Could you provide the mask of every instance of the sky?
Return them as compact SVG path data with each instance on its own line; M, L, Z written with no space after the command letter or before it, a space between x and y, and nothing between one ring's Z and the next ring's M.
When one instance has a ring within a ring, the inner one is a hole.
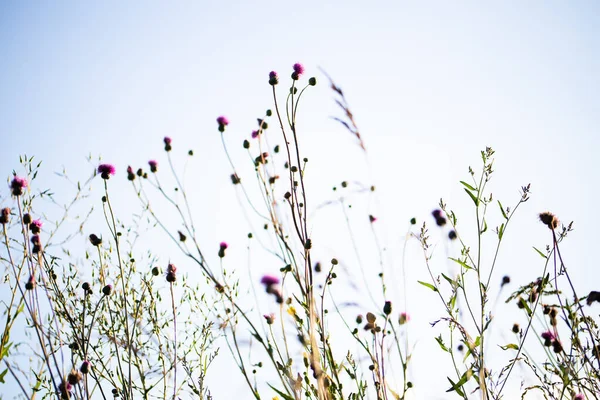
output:
M530 247L542 248L551 241L547 231L537 220L537 213L549 209L565 222L574 221L575 229L563 247L571 273L582 294L594 289L599 277L595 256L599 169L596 163L600 121L600 36L598 29L600 5L592 1L415 2L401 1L306 1L301 3L268 1L192 2L63 2L3 2L0 8L0 132L2 147L0 170L8 180L20 154L34 155L45 163L39 180L49 186L61 184L52 173L66 168L77 179L86 179L94 167L85 160L89 154L115 164L121 176L128 165L141 166L153 157L163 163L162 137L172 136L176 148L194 149L195 159L186 176L198 200L197 216L204 227L200 237L206 244L227 240L242 249L248 228L240 228L242 215L228 177L231 171L222 149L214 118L225 114L231 122L225 134L235 161L244 159L240 143L255 128L256 120L272 103L267 73L274 69L287 79L295 62L303 62L309 76L316 76L319 84L308 92L299 115L303 150L310 160L307 175L315 192L315 205L331 197L330 187L354 179L377 186L377 202L363 205L378 217L378 230L389 251L388 261L396 266L407 221L414 216L424 221L442 197L456 211L465 210L465 224L474 217L459 181L468 179L468 167L479 168L479 151L489 146L496 150L493 195L507 205L518 201L520 187L531 182L531 198L518 215L506 244L508 251L500 259L502 273L518 277L522 284L538 277L539 258ZM367 147L367 157L349 135L329 117L339 114L320 67L344 90ZM424 332L435 317L434 298L413 282L427 277L414 248L415 262L409 274L410 298L427 299L412 306L413 323ZM314 222L315 237L321 240L324 256L345 252L349 240L334 231L326 215ZM126 212L132 206L125 194L117 199ZM416 368L427 368L427 356L422 356ZM124 178L113 185L127 189ZM432 347L432 342L419 344L418 349ZM259 272L273 267L265 262Z

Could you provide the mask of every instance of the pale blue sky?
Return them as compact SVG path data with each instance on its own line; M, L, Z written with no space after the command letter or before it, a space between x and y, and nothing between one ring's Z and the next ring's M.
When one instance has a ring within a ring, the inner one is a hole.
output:
M231 209L237 206L227 179L230 172L220 146L214 118L224 113L232 122L226 134L235 146L255 128L255 118L271 105L267 74L273 68L286 78L295 62L304 62L309 76L316 75L321 83L307 96L301 117L305 134L303 142L314 169L315 188L325 189L356 174L368 180L363 164L353 162L353 157L362 157L350 138L328 118L336 112L330 93L316 67L323 67L346 92L370 153L372 174L378 185L386 239L391 247L411 216L425 217L442 197L459 210L469 205L457 181L467 177L467 166L478 167L478 150L491 145L497 152L497 174L493 191L507 206L517 200L519 186L532 182L532 197L523 210L508 245L518 246L505 259L504 271L531 280L540 272L526 270L528 263L538 261L529 249L550 242L545 229L535 221L537 212L549 209L566 221L575 220L575 229L565 248L582 293L597 288L596 215L600 169L595 161L600 142L597 130L600 125L600 5L594 1L504 1L500 2L448 1L414 2L400 1L318 1L292 2L270 1L202 2L62 2L0 4L0 133L2 148L0 169L6 178L17 165L19 154L34 155L45 162L47 175L65 165L83 180L86 154L91 153L114 163L122 176L127 165L142 165L150 158L162 157L161 137L170 135L178 146L194 149L202 166L190 174L200 182L196 190L216 195L202 197L202 209L213 210L203 217L206 239L214 243L224 238L234 242L247 231L232 233Z

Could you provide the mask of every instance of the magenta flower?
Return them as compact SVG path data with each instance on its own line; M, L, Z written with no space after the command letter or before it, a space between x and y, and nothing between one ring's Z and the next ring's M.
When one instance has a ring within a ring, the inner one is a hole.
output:
M167 269L166 278L167 282L172 283L176 281L176 273L177 269L175 265L170 263L169 263L167 267Z
M261 283L265 285L268 288L275 285L279 284L280 281L278 277L271 275L264 275L261 280Z
M554 340L555 338L555 334L550 331L546 331L541 334L541 337L546 340Z
M33 253L37 253L41 252L41 241L39 235L36 234L31 237L31 239L30 239L33 245L32 251Z
M277 84L278 84L279 80L278 75L276 71L271 71L269 74L269 84L273 86Z
M552 345L556 342L556 337L553 332L549 331L546 331L541 334L541 338L544 339L544 346L548 347Z
M297 63L293 65L293 72L291 76L293 80L298 80L303 73L304 72L304 68L302 64L298 63Z
M402 325L410 321L410 317L408 313L404 312L403 311L400 315L399 320L399 324Z
M39 219L32 221L29 227L32 233L35 234L39 234L41 230L41 228L43 224L41 220Z
M222 134L225 130L225 127L229 124L229 120L224 116L219 116L216 121L217 121L218 125L218 129Z
M165 151L170 152L172 148L171 143L172 143L172 139L170 137L166 136L163 140L165 145Z
M14 196L18 196L22 195L24 190L28 187L28 183L27 179L19 177L15 175L13 179L10 184L10 187Z
M576 394L573 398L573 400L585 400L585 398L583 394L584 393L579 392L581 393Z
M90 361L86 360L84 361L83 361L81 365L80 370L83 374L87 374L89 371L91 367Z
M258 131L254 130L253 132L252 130L251 136L253 139L257 138L259 134Z
M222 249L226 249L228 248L228 244L225 242L221 242L220 244L220 248Z
M150 167L151 172L156 173L157 171L157 165L158 165L157 161L153 160L149 160L148 163Z
M102 179L106 180L110 178L110 175L114 175L116 171L114 166L110 164L102 164L98 166L98 173L101 174Z

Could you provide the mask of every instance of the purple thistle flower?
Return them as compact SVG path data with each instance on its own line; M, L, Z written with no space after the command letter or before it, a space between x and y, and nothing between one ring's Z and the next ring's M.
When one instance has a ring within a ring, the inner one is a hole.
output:
M579 392L581 393L576 394L573 398L573 400L585 400L585 398L583 394L584 393Z
M254 139L258 137L259 135L258 131L254 130L253 132L252 130L251 137Z
M149 160L148 163L150 167L151 172L156 173L157 171L157 165L158 165L157 161L153 160Z
M81 365L80 370L82 373L86 374L89 372L91 365L89 361L88 360L84 360Z
M553 340L555 339L555 335L550 331L546 331L541 334L541 337L546 340Z
M222 249L226 249L228 248L228 244L225 242L221 242L220 244L220 248Z
M410 321L410 317L408 313L404 312L403 311L400 315L399 320L399 324L402 325Z
M172 283L176 281L176 273L177 269L175 265L170 263L169 263L167 267L167 269L166 278L167 282Z
M41 220L39 219L32 221L29 227L32 233L35 234L39 234L41 230L41 228L43 224Z
M298 80L303 73L304 72L304 68L302 64L298 63L297 63L293 65L293 72L291 76L293 80Z
M279 283L280 281L278 277L271 275L264 275L261 280L261 283L265 285L268 288L274 285L280 284Z
M14 196L19 196L23 194L23 190L27 188L28 187L28 183L27 179L23 178L20 177L15 175L13 179L10 184L10 187Z
M101 174L102 179L106 180L110 178L110 175L114 175L116 171L114 166L110 164L100 164L98 167L98 173Z
M41 252L42 248L41 241L39 235L34 235L31 237L31 241L33 245L32 250L33 253L37 253Z
M163 141L165 145L165 151L170 152L172 148L171 143L172 143L172 139L170 137L166 136L165 136L163 140Z
M304 72L304 67L303 65L299 63L295 63L293 66L293 70L299 75L303 74Z
M276 71L271 71L269 74L269 84L273 86L279 83L279 79L278 75Z
M217 118L218 128L219 132L223 133L225 131L225 127L229 124L229 120L224 116L220 116Z

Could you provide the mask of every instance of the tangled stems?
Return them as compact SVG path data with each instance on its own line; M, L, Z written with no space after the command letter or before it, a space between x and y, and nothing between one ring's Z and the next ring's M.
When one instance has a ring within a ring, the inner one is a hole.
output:
M121 258L120 243L119 238L120 234L117 230L117 225L108 192L108 186L106 178L104 181L105 204L107 204L110 217L110 221L108 220L108 216L106 213L106 207L104 213L115 244L120 274L120 279L122 291L122 295L125 331L126 340L125 345L127 346L128 356L128 378L123 380L123 391L131 399L133 399L132 374L132 337L130 336L129 315L126 294L125 273Z

